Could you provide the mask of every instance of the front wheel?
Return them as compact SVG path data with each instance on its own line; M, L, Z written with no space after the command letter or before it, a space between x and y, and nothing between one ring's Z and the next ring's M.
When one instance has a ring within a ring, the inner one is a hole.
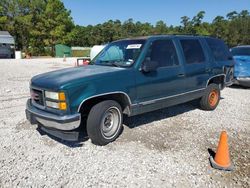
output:
M203 96L200 101L200 105L201 109L206 110L210 110L210 111L215 109L219 103L220 99L220 90L219 85L215 84L209 84L207 88L204 95Z
M87 131L88 135L92 142L93 143L97 145L105 145L113 141L120 135L122 127L122 124L123 118L121 106L115 101L111 100L107 100L99 103L93 106L88 116L87 121Z

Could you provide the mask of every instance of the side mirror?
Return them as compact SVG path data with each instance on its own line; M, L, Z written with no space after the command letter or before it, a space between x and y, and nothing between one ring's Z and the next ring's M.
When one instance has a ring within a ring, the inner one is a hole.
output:
M158 62L149 60L145 60L143 63L142 68L141 70L146 73L156 71L158 67Z

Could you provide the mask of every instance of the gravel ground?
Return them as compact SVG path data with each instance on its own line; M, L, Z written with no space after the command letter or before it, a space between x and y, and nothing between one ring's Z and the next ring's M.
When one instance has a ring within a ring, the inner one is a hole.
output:
M31 77L39 73L72 66L75 60L71 58L62 64L62 59L46 59L42 60L0 60L0 73L1 77L0 90L0 187L123 187L250 187L250 90L239 88L227 88L222 91L222 99L217 109L212 112L206 112L199 109L192 103L188 103L130 118L124 118L124 130L122 134L115 142L103 147L94 146L89 140L83 141L79 144L59 141L51 138L46 135L42 135L25 119L25 103L29 96L29 81ZM228 131L231 158L236 170L232 172L226 172L210 168L208 149L216 150L219 137L221 130Z

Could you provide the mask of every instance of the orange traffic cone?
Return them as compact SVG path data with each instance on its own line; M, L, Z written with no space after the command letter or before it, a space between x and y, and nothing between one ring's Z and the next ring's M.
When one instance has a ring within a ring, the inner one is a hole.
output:
M211 167L221 170L232 171L233 169L233 165L231 163L229 151L227 140L227 135L226 131L222 131L217 149L214 160L212 156L210 156Z

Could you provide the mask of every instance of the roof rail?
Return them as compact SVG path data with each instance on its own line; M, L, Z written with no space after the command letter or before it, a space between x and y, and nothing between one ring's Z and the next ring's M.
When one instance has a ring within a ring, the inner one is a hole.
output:
M218 37L214 35L210 35L198 34L180 34L176 33L178 34L172 34L170 35L181 36L198 36L211 37L217 37L218 39Z

